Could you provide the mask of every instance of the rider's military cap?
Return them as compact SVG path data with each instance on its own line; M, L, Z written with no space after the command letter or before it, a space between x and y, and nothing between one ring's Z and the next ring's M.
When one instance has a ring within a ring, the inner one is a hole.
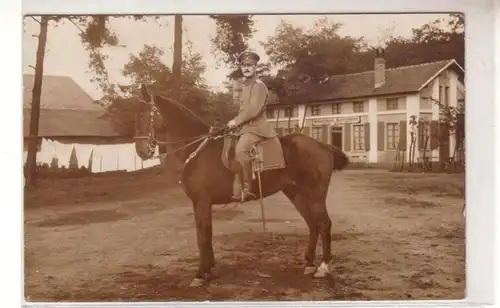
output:
M251 51L244 51L246 52L242 52L238 57L238 62L241 63L246 60L251 60L257 62L260 60L260 56L256 53Z

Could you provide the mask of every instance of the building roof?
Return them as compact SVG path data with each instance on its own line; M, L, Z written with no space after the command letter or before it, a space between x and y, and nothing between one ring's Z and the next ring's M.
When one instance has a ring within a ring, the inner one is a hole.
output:
M39 136L46 137L119 137L120 135L115 129L110 121L101 117L105 114L104 108L94 102L90 96L78 85L69 77L44 75L42 86L42 90L39 129ZM29 130L31 114L31 104L34 75L25 74L23 77L23 133L26 138L29 134Z
M49 137L116 137L121 136L114 129L110 121L99 118L104 115L101 111L85 110L52 110L42 109L40 113L39 132L38 136ZM30 120L31 118L30 110L24 108L23 117L23 128L25 138L29 135Z
M387 95L419 92L423 88L443 71L449 68L453 68L463 77L464 71L455 60L440 61L400 67L386 69L386 81L384 85L378 88L374 88L374 70L365 72L333 76L317 90L314 96L309 98L306 103L313 103L323 101L353 99L372 97Z
M44 75L42 85L42 90L41 109L72 110L88 110L103 111L102 107L93 101L93 100L71 77L64 76ZM32 92L34 81L34 74L23 74L23 108L30 108L32 97Z

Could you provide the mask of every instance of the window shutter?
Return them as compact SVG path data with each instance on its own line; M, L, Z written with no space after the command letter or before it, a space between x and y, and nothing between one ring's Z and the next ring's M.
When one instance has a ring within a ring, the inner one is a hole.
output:
M328 144L328 126L329 128L328 124L324 124L323 126L322 124L322 142L326 144Z
M353 127L349 124L345 124L344 127L344 151L351 151L351 127Z
M404 121L400 121L399 130L399 140L400 144L399 148L405 151L407 150L407 121L403 120Z
M365 146L365 150L368 151L370 150L370 123L365 123L364 126L364 130Z
M419 150L423 150L424 148L425 138L426 138L424 134L424 129L426 124L424 122L420 122L418 125L418 137L417 135L418 141L418 148Z
M378 135L377 146L379 151L384 151L385 149L385 139L384 141L385 133L385 123L381 121L382 122L378 122L377 129L377 137Z
M431 122L430 133L430 144L431 150L434 150L438 148L439 142L438 144L439 139L438 132L438 123L437 121L433 121Z

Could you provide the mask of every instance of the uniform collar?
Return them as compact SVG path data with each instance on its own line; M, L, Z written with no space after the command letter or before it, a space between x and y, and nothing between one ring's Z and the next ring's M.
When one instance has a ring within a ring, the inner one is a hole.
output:
M257 80L257 76L255 74L254 76L248 79L246 79L243 81L243 85L247 86L253 83Z

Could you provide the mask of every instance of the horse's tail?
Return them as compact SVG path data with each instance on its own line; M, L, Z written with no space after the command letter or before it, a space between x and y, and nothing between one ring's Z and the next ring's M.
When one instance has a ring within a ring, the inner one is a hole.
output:
M342 170L348 165L349 161L349 159L347 155L339 148L333 145L329 144L322 143L323 146L329 151L332 156L333 166L333 170L338 170L338 171Z

